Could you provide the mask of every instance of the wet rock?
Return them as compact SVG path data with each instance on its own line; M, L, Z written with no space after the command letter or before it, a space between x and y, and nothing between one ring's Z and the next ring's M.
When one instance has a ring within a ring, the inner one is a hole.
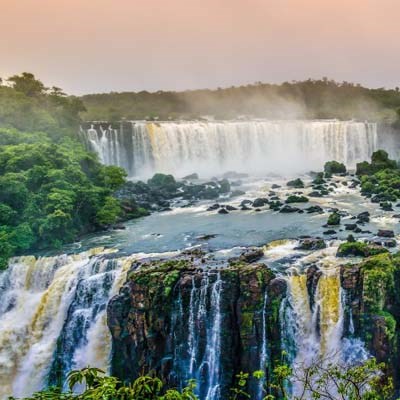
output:
M324 240L320 238L303 238L305 239L300 239L299 244L296 248L298 250L318 250L326 248L326 244Z
M329 229L325 231L322 233L325 235L332 235L336 234L336 231L332 229Z
M264 255L263 249L259 248L248 248L250 249L246 249L244 252L243 251L239 257L239 261L249 263L253 263L260 260Z
M317 205L313 206L311 206L305 209L306 212L310 214L313 213L323 213L323 211L322 207L321 207Z
M303 196L293 195L289 195L285 201L286 204L295 203L302 203L307 202L309 201L307 197Z
M380 208L385 211L393 211L392 203L386 201L384 202L380 202Z
M370 220L370 213L367 211L363 212L362 212L357 215L357 219L359 223L368 223Z
M248 207L249 206L244 205L242 206L241 206L240 210L244 211L248 211L252 209Z
M199 236L195 239L200 240L207 240L215 238L218 235L214 234L207 234Z
M299 178L296 179L288 182L287 181L287 185L288 187L297 188L304 188L305 186L303 181Z
M226 205L225 209L229 211L232 211L239 210L235 207L230 205Z
M281 187L281 185L276 184L272 184L271 188L274 189L282 188Z
M351 231L355 231L357 228L357 224L353 223L349 224L345 224L345 230Z
M220 208L220 204L216 203L212 205L207 208L207 211L214 211L219 209Z
M289 205L285 205L278 211L281 213L294 213L300 211L300 209L296 207L293 207Z
M377 236L380 237L389 238L393 238L395 235L393 230L386 230L380 229L382 230L378 230Z
M252 205L252 201L247 199L244 199L240 204L240 206Z
M319 191L313 191L309 193L308 196L311 197L317 197L315 198L323 197L323 194Z
M252 206L255 208L262 207L268 204L269 202L267 198L256 198L253 202Z
M194 173L187 175L182 178L184 180L197 180L199 179L199 175L197 173Z
M229 211L224 208L220 208L218 211L218 214L229 214Z

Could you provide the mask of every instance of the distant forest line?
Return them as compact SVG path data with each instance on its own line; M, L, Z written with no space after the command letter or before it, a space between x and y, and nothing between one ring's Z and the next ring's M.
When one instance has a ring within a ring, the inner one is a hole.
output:
M278 84L255 83L250 85L211 90L190 90L181 92L165 91L150 92L146 91L96 94L85 95L80 98L85 105L86 111L80 114L85 121L105 121L116 122L122 119L135 120L142 119L155 120L198 119L209 115L217 119L234 119L239 117L283 119L318 119L335 118L343 120L353 119L374 121L391 124L400 127L400 91L398 87L394 89L377 88L373 89L347 82L338 82L324 78L320 80L295 81Z

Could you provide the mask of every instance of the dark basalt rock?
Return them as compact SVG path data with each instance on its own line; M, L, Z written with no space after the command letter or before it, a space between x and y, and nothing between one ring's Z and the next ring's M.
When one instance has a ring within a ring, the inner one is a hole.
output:
M253 202L252 206L255 208L262 207L268 204L269 202L267 198L256 198Z
M319 238L305 238L299 240L299 245L294 249L303 250L318 250L323 249L327 247L325 242L323 239Z
M303 181L299 178L292 180L287 182L287 186L289 187L296 188L304 188L305 186Z
M353 223L349 224L345 224L345 230L351 231L355 231L358 227L357 228L357 224Z
M300 210L299 208L290 206L289 205L285 205L278 211L281 213L292 213L299 212Z
M313 213L323 213L323 211L322 207L321 207L317 205L313 206L311 206L305 209L306 212L310 214Z
M216 203L212 205L207 208L207 211L213 211L217 210L221 207L220 204Z
M325 231L322 233L325 235L332 235L336 234L336 231L332 229L329 229Z
M362 212L357 215L357 219L359 223L368 223L370 220L370 213L367 211L363 212Z
M229 211L224 208L220 208L218 211L218 214L229 214Z
M273 189L277 189L282 187L281 186L277 184L272 184L271 188Z
M245 205L243 205L243 207L242 205L240 209L243 211L247 211L252 209L250 208Z
M242 252L240 256L238 257L231 258L227 261L232 264L240 262L241 263L253 263L259 261L264 255L264 251L260 248L255 247L253 248L249 248Z
M393 230L378 230L377 236L380 237L389 238L393 238L395 236Z
M226 205L225 208L225 209L229 211L232 211L239 210L235 207L230 205Z
M202 270L198 266L199 261L195 257L152 262L133 265L126 282L117 296L111 299L107 308L107 321L112 337L111 373L122 381L131 381L136 378L144 371L154 371L165 383L167 387L180 387L186 384L190 355L188 351L190 331L195 330L196 360L202 360L206 355L207 332L212 328L216 307L212 299L213 290L219 290L220 332L220 386L222 398L228 398L235 375L242 371L251 371L254 365L259 365L260 361L263 325L267 328L266 332L270 355L268 361L267 371L274 367L280 358L281 348L279 310L282 298L286 295L286 285L284 281L276 278L270 269L263 264L248 264L241 262L232 267ZM256 382L250 385L250 392L254 399L258 386ZM200 371L198 362L195 367L201 377L207 378L207 370ZM203 300L204 312L198 314L197 305ZM199 389L204 398L205 383ZM215 287L217 280L222 283ZM191 312L195 313L194 318L190 316ZM190 327L190 320L194 325Z
M187 175L182 178L184 180L197 180L199 179L199 175L197 173L194 173Z
M252 205L253 202L251 200L245 199L240 203L240 206L243 206Z

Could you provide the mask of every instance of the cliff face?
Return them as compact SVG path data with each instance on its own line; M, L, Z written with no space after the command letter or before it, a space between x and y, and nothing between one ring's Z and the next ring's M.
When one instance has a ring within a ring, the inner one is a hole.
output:
M379 362L384 362L388 364L388 374L394 377L395 388L399 389L400 383L400 371L398 367L400 363L399 341L400 321L400 261L398 256L392 256L388 254L381 254L367 259L357 265L346 265L341 268L341 278L342 286L345 291L345 302L346 306L345 319L346 334L361 337L366 344L372 355L376 357Z
M286 291L285 283L275 278L272 272L263 264L249 264L242 262L223 268L212 267L202 268L200 260L192 257L133 265L128 280L118 295L111 300L108 307L108 323L113 339L112 373L124 380L131 380L143 372L156 371L170 386L184 386L188 378L196 378L202 398L215 394L227 395L237 373L244 371L264 370L268 379L270 369L280 354L279 306ZM255 393L260 387L253 381L251 390Z

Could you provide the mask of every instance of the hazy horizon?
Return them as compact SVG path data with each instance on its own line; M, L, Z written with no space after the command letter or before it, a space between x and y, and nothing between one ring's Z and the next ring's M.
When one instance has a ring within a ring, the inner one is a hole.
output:
M399 85L400 50L398 16L400 12L400 2L396 0L329 0L322 2L315 0L202 0L146 0L101 0L83 2L79 0L28 0L20 1L0 0L0 51L3 56L0 68L0 77L5 78L24 71L32 72L47 84L61 86L67 93L79 95L93 93L170 90L176 91L246 85L259 81L269 83L327 77L339 81L350 81L364 86L393 88Z

